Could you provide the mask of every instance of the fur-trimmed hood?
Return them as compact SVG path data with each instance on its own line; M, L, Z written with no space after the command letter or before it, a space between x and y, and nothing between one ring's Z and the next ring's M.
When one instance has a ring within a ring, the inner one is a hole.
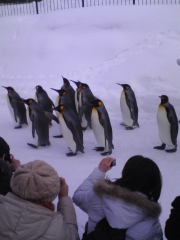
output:
M161 211L161 207L160 204L149 200L143 195L139 193L131 191L126 188L123 188L119 186L111 184L108 180L102 179L95 183L94 188L95 193L100 196L106 195L109 197L113 198L118 199L118 198L122 200L127 204L131 205L135 205L143 210L144 213L151 217L156 218L160 215Z

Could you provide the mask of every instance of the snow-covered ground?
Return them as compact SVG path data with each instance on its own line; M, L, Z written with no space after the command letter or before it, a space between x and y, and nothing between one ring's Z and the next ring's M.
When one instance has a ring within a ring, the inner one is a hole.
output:
M175 196L180 195L180 151L179 146L176 153L169 153L153 149L153 147L161 144L158 133L156 117L157 109L160 102L159 96L163 94L168 95L171 103L175 108L178 117L180 118L180 66L176 63L180 56L180 26L179 22L180 10L180 5L156 5L152 6L113 6L72 9L41 15L36 15L17 17L5 17L0 20L0 80L1 86L11 86L25 99L34 97L36 85L41 85L46 91L54 102L58 94L49 88L60 89L63 83L61 75L69 79L79 80L88 84L95 95L103 101L109 114L113 130L113 141L115 148L111 156L117 159L117 166L107 173L110 178L119 178L123 167L128 158L137 154L141 154L152 159L158 164L163 176L163 186L160 201L163 210L160 219L163 229L170 212L170 205ZM52 165L61 176L65 177L69 186L69 193L71 197L79 185L98 164L102 157L98 152L91 150L98 145L91 129L86 130L84 134L84 140L85 154L79 153L74 157L65 157L68 150L67 145L64 139L56 139L52 136L58 134L58 125L54 122L50 130L50 136L51 146L34 149L28 146L27 142L33 143L30 126L25 126L21 129L14 129L14 125L7 107L6 98L7 91L1 87L0 94L0 136L4 137L11 147L11 152L23 163L36 159L41 159ZM122 122L119 103L122 88L115 83L125 83L130 84L136 95L139 109L139 120L140 128L128 132L118 123ZM76 208L80 236L82 234L87 217L82 211ZM178 146L180 143L180 139L178 135ZM75 89L75 84L71 84Z

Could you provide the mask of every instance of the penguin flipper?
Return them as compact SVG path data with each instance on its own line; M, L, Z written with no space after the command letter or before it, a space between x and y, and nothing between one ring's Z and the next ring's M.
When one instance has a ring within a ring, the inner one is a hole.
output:
M35 137L35 128L36 130L35 125L34 116L32 115L31 114L32 126L32 135L34 139Z
M53 120L59 124L59 120L55 115L50 112L44 111L45 115L45 116L48 118L46 119Z
M177 141L178 127L179 129L178 125L178 121L176 113L174 108L170 103L169 106L170 111L169 112L168 108L165 107L167 112L167 117L171 125L171 136L172 142L175 146Z

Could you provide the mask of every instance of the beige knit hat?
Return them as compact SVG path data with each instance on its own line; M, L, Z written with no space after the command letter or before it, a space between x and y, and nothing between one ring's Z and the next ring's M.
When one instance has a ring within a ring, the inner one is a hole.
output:
M12 192L20 197L24 199L31 200L39 200L51 202L52 201L56 198L60 190L60 180L58 175L54 168L45 162L41 160L37 160L24 164L17 168L14 174L11 179L11 184Z

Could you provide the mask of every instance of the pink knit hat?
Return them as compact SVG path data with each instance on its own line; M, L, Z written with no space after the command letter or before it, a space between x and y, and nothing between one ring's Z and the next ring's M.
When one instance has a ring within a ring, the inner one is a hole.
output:
M54 168L45 162L41 160L34 160L34 161L24 164L17 168L13 175L11 179L11 184L12 192L20 197L24 199L31 200L40 200L50 202L54 200L57 196L60 190L60 180L58 175Z

